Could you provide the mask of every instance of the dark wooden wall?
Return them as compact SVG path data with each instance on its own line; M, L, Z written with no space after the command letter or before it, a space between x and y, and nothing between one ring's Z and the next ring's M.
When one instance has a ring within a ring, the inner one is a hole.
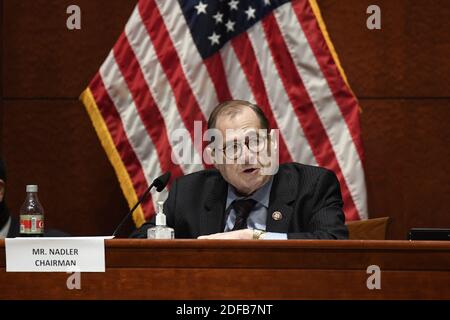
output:
M7 200L12 212L17 213L24 197L25 184L39 183L41 200L46 210L48 226L62 229L76 235L109 235L128 209L112 168L107 159L78 96L86 86L104 59L123 28L137 0L110 1L106 0L2 0L1 88L0 129L2 130L0 150L7 163L9 174ZM447 205L450 201L450 150L449 146L450 94L450 36L449 31L450 2L446 0L318 0L330 34L353 89L360 101L363 110L361 116L366 160L365 165L371 217L389 216L394 219L388 234L391 239L404 239L409 227L450 227L450 213ZM68 31L66 27L66 8L71 4L80 5L82 12L82 31ZM382 12L382 30L370 31L366 28L366 8L371 4L380 5ZM123 233L127 233L133 226L129 222Z

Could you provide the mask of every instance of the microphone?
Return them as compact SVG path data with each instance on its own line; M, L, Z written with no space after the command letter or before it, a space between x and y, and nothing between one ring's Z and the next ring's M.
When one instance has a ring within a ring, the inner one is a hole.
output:
M125 222L129 217L136 209L146 198L152 188L155 187L158 192L161 192L166 186L169 181L171 176L171 172L167 172L155 179L152 183L143 194L136 204L133 207L123 219L115 230L112 236L115 237L117 233Z

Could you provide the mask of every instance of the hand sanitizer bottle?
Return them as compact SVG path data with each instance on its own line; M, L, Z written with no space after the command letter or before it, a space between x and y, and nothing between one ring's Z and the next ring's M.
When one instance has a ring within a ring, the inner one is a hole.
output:
M174 229L166 226L166 217L163 211L163 206L164 202L162 201L158 201L157 206L156 224L155 227L149 228L147 231L147 238L150 239L174 239Z

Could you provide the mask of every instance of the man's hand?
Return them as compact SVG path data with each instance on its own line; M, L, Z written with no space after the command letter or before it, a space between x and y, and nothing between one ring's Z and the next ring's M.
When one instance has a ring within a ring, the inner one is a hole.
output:
M198 239L239 239L244 240L253 239L253 230L249 229L241 229L243 230L239 230L221 233L217 233L198 237Z

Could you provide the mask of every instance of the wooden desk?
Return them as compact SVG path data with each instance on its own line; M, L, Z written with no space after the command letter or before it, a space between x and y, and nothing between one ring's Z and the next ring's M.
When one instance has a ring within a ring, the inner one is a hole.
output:
M286 241L178 240L168 241L115 239L106 241L106 273L82 273L81 278L81 290L68 290L66 284L68 273L5 273L4 241L0 241L0 299L7 299L450 299L450 242L368 241L308 241L292 240ZM365 272L369 265L378 265L381 269L381 290L369 290L365 284L370 275Z

